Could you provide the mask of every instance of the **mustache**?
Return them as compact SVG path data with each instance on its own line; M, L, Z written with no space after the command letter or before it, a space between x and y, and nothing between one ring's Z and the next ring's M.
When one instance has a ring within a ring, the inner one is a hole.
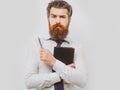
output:
M59 23L54 24L52 27L53 27L53 31L54 30L59 27L59 28L64 29L65 27Z

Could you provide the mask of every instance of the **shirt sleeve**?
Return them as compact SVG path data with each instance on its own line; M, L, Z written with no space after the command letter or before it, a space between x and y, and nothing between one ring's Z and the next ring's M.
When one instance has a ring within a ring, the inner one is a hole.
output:
M41 89L52 86L54 83L59 82L60 80L59 76L56 73L48 73L48 74L32 74L30 75L30 72L28 76L26 76L26 85L28 89L32 89L32 88L41 88ZM30 75L30 76L29 75Z
M55 84L53 83L59 82L61 80L59 76L56 72L52 73L54 72L43 73L40 73L39 70L40 69L39 64L40 63L38 49L39 49L36 45L36 43L33 43L32 46L30 46L27 50L27 56L26 54L27 63L24 65L26 65L25 68L25 82L26 86L28 89L37 88L43 89L44 88L49 87L53 85Z
M53 68L60 77L65 81L69 83L72 83L80 87L84 87L86 85L87 79L87 74L84 64L82 57L82 55L80 51L82 50L80 48L76 48L75 50L75 54L74 63L76 67L77 68L72 68L68 66L61 62L62 61L57 60L53 67Z

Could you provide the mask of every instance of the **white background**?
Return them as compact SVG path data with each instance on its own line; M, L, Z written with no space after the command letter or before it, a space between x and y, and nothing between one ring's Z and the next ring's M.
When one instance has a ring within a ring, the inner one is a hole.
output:
M88 66L89 78L88 83L85 89L79 89L82 90L118 90L120 89L119 85L120 81L120 69L119 71L120 65L119 67L120 59L120 35L119 37L120 31L120 7L119 5L120 1L118 0L66 0L70 3L71 3L74 9L74 11L72 21L70 28L70 36L74 39L80 41L83 47L84 54L84 58L86 62L87 68ZM1 0L0 3L0 90L26 90L24 82L24 62L26 61L24 57L24 50L33 36L39 35L44 36L48 36L48 32L46 22L47 22L45 8L47 2L51 1L49 0Z

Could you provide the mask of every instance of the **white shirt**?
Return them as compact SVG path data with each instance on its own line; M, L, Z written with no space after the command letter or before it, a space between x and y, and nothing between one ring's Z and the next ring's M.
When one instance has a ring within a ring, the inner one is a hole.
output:
M82 58L81 49L79 45L68 39L65 40L69 41L69 43L65 42L62 43L61 47L71 47L75 48L74 63L76 67L75 69L68 66L61 62L62 61L57 60L53 67L53 68L49 66L42 61L40 59L40 45L38 39L36 38L32 43L30 49L29 47L27 58L28 62L26 66L25 79L27 88L30 89L35 88L35 90L54 90L54 84L61 81L60 76L63 79L64 83L64 90L76 90L76 87L80 87L80 88L84 87L87 81L87 73L85 69L84 62ZM48 39L42 39L42 42L43 48L48 49L53 54L54 47L57 45L56 42ZM56 71L57 72L52 72L52 69Z

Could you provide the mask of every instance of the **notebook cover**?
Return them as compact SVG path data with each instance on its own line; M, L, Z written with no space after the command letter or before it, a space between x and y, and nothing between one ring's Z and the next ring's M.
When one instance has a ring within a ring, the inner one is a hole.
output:
M54 47L54 54L55 58L61 61L67 65L73 63L74 57L74 48L68 47Z

